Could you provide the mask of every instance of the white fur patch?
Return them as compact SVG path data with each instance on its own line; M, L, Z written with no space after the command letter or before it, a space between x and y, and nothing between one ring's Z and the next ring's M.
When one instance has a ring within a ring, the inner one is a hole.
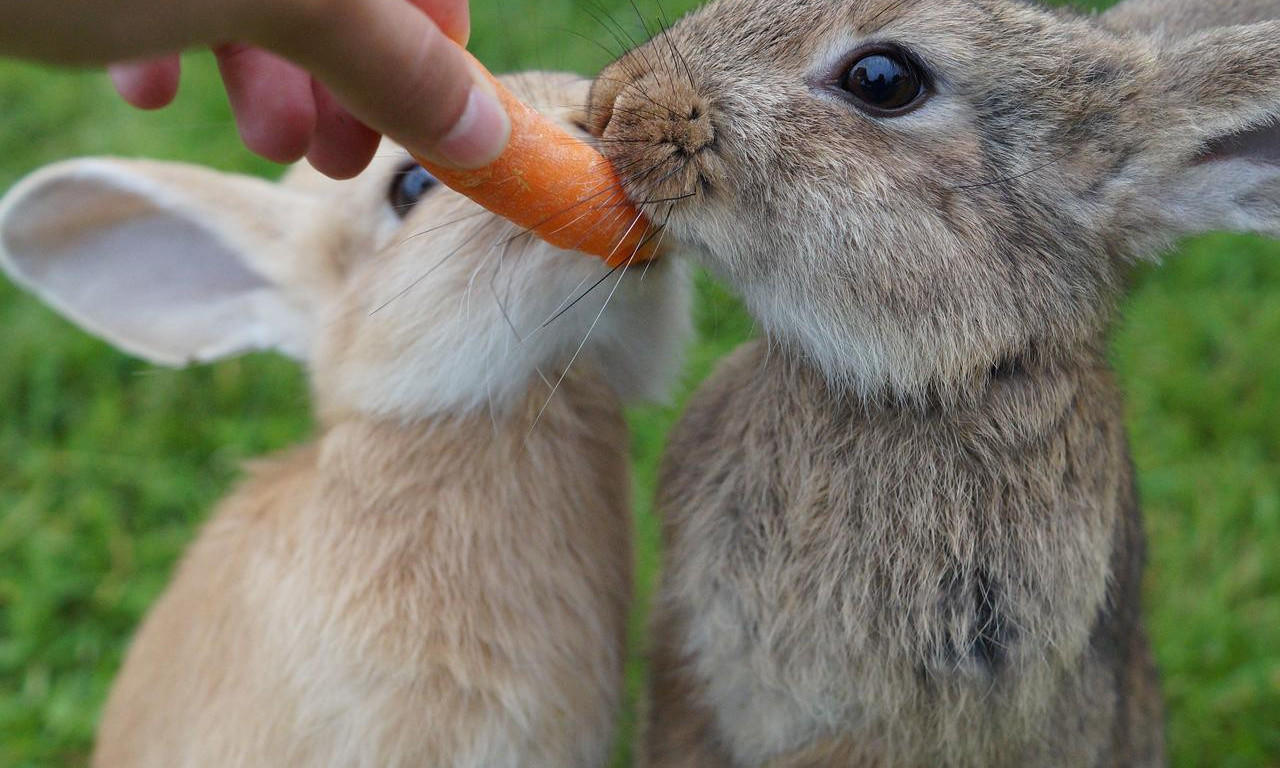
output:
M331 326L352 324L362 349L324 349L319 356L320 375L340 402L382 415L409 418L429 413L487 410L500 414L523 400L532 383L544 388L548 398L567 365L598 365L624 398L661 399L679 368L684 345L691 332L688 282L683 265L670 260L651 265L637 264L613 272L599 260L552 247L527 235L511 241L518 229L489 227L447 227L417 239L400 234L387 244L384 257L354 267L370 274L357 277L328 322ZM481 226L495 220L482 213ZM455 209L438 217L459 217Z

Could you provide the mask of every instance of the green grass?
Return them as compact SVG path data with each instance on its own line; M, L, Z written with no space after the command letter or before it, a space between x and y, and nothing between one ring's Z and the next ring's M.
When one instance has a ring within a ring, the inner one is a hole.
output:
M292 364L265 355L179 372L153 369L92 340L7 284L0 284L0 767L83 765L91 742L95 718L132 629L166 582L171 568L213 502L236 480L242 461L304 439L311 428L303 379ZM1151 537L1146 604L1169 706L1169 741L1175 766L1280 767L1280 355L1280 245L1242 237L1212 236L1190 243L1162 267L1141 273L1113 343L1113 356L1128 395L1128 416ZM0 190L42 164L72 155L105 153L178 159L266 175L277 171L241 149L208 59L194 56L179 104L161 114L139 114L118 103L101 75L56 73L0 62ZM563 0L532 0L521 10L501 3L476 3L475 48L495 69L538 67L595 71L618 44L588 15L596 6ZM679 408L634 410L641 599L634 638L643 638L641 618L657 565L657 528L649 504L662 440ZM751 324L728 294L703 280L699 310L700 336L683 390L686 397L722 354L750 334ZM628 0L601 0L635 34L640 33ZM643 669L637 655L628 671L633 694L642 687ZM665 3L676 14L693 1Z

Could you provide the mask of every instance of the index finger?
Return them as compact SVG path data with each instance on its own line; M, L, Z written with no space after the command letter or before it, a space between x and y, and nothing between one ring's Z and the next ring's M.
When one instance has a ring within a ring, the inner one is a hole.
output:
M266 21L253 42L284 54L313 73L354 116L414 152L455 166L478 167L497 156L505 144L511 123L463 49L453 43L420 7L429 4L438 11L453 7L451 24L458 24L458 0L418 0L418 6L404 0L305 0L291 5L295 10Z

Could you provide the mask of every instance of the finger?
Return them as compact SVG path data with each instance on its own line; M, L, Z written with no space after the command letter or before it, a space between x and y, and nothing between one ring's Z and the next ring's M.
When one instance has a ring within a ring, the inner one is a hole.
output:
M295 65L272 53L240 44L218 46L215 50L219 67L243 142L253 152L277 163L291 163L303 157L308 150L316 124L316 108L309 75Z
M177 94L180 78L181 65L178 55L170 55L154 59L113 64L108 67L108 72L113 85L126 102L140 109L159 109L171 103Z
M465 46L468 42L470 31L470 24L469 5L467 0L410 0L412 4L428 15L435 23L438 28L449 38L460 45Z
M314 73L349 111L369 126L393 138L409 150L456 167L479 167L495 159L505 145L510 132L510 120L486 85L481 84L468 55L445 36L425 14L405 0L345 1L325 5L325 13L303 10L294 17L261 32L264 44L282 52Z
M342 107L323 85L313 82L313 90L317 112L316 127L307 156L308 162L321 173L336 179L351 178L360 173L371 161L378 147L381 138L379 134L366 126Z

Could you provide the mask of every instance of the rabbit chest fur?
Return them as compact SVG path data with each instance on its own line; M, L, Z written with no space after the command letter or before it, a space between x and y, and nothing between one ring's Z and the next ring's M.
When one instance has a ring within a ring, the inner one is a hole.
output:
M330 427L316 445L258 464L253 478L223 505L183 562L172 585L139 631L103 716L96 766L202 765L411 766L591 766L605 764L616 704L631 583L626 431L616 400L599 377L579 373L569 377L527 441L519 429L497 434L484 414L415 425L352 419ZM532 395L523 410L530 422L543 401Z
M994 378L981 400L958 409L876 406L838 397L812 369L757 342L737 352L700 393L673 435L660 503L668 522L664 601L656 625L655 765L760 765L807 745L830 740L848 759L821 765L1147 765L1160 753L1158 737L1130 739L1159 721L1158 693L1142 637L1136 606L1143 548L1117 393L1104 364L1017 371ZM1080 741L1124 748L1129 761L1105 763L1078 748ZM1136 686L1116 680L1137 665ZM703 712L687 700L715 702ZM1062 763L1064 749L1079 757Z

